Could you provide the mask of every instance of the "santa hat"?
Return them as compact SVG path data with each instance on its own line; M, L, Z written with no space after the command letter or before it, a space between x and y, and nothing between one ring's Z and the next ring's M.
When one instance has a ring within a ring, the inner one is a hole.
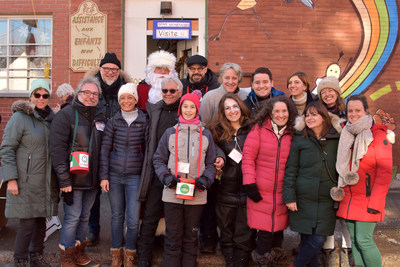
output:
M196 116L197 117L199 113L200 105L200 97L198 95L191 93L190 93L182 96L180 102L178 110L178 115L181 115L181 106L184 100L188 100L193 102L195 105L197 109Z
M151 53L148 58L148 65L147 63L148 68L165 67L169 69L170 71L175 69L176 58L173 54L163 50L162 50Z

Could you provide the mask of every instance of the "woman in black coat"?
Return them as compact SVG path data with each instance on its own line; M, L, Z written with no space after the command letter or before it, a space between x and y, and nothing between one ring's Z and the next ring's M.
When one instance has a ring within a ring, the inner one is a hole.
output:
M252 230L247 226L246 203L247 196L243 188L243 181L241 157L242 151L246 137L250 129L247 119L249 115L249 111L239 97L231 93L227 93L220 100L216 119L211 123L209 127L213 135L213 139L225 155L221 178L216 183L215 205L217 220L217 224L221 232L220 239L220 246L226 262L226 266L246 266L249 258L252 247Z

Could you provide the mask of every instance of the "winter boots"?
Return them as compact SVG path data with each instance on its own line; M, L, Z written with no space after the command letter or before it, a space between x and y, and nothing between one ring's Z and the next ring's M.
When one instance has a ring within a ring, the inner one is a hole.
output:
M258 254L254 249L251 254L253 261L256 262L257 266L258 267L272 267L276 266L274 258L275 258L275 253L274 251L268 252L262 255Z
M43 254L38 252L34 253L30 253L29 258L29 267L50 267L51 265L46 262L43 257Z
M120 248L111 248L110 250L112 259L111 263L111 267L121 267L122 265L122 261L123 249L122 247Z
M320 255L320 266L323 267L334 267L339 266L339 262L338 254L335 248L331 249L323 249L321 254Z
M134 267L134 259L136 252L136 250L134 250L124 249L123 262L124 267Z
M81 242L77 241L76 252L75 264L79 266L92 267L96 267L100 266L100 264L94 261L89 259L85 252L85 248L87 244L90 241L86 240Z
M65 247L60 244L59 246L60 250L60 258L61 266L64 267L76 267L75 261L75 257L76 247L71 247L67 249L65 249Z
M14 258L14 267L27 267L28 265L28 259L18 258Z

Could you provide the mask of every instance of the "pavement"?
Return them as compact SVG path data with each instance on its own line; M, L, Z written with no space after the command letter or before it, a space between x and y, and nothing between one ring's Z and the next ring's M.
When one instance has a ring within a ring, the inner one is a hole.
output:
M386 212L386 217L384 222L377 224L374 236L375 241L381 252L384 267L400 267L400 180L396 179L400 177L396 177L393 181L393 183L387 197ZM102 206L100 243L95 247L88 247L87 252L90 257L98 262L103 266L110 266L111 257L109 251L111 243L110 221L111 215L108 194L104 193L101 197ZM0 267L11 267L13 259L13 251L14 241L17 230L18 220L10 219L5 227L0 228ZM59 240L59 231L55 231L48 239L45 243L45 259L54 266L59 266L59 250L58 246ZM284 233L284 241L283 246L286 251L288 256L276 266L289 266L294 257L291 253L292 249L298 246L299 238L298 234L288 229ZM225 266L223 258L218 248L216 254L200 254L198 258L198 266L212 266L214 267ZM162 265L162 249L159 247L154 250L153 266L157 267ZM335 241L339 246L341 242L340 236L335 236ZM59 211L61 222L63 213L61 203ZM256 266L252 262L249 266Z

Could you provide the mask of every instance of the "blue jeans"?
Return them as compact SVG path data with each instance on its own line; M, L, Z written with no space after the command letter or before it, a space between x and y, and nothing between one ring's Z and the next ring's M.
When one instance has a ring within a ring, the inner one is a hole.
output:
M111 226L112 240L112 248L118 248L122 247L123 234L124 230L125 212L126 214L126 225L127 229L126 236L125 248L131 250L136 249L136 243L138 235L138 231L140 210L140 201L137 200L139 190L140 180L141 179L140 175L135 175L111 174L109 182L109 198L112 214Z
M60 244L66 248L64 249L75 246L77 240L82 241L86 240L86 236L88 231L88 223L90 214L90 210L94 202L97 193L97 189L81 190L73 189L73 205L68 205L64 202L64 217L61 232Z
M326 235L318 235L315 233L315 229L314 227L311 235L301 234L302 245L299 252L296 256L293 262L293 267L303 267L307 266L312 267L319 267L318 256L321 250L326 239Z

